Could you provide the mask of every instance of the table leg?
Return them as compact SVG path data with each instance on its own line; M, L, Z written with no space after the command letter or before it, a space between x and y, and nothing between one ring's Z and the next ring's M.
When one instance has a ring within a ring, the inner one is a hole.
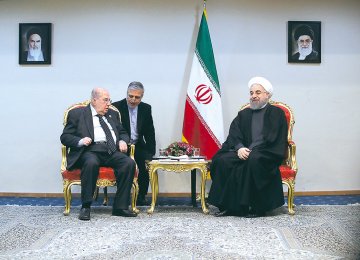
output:
M201 170L201 194L200 192L201 199L201 203L202 209L204 214L208 214L209 212L209 211L206 204L205 197L205 189L206 183L207 171L206 167L203 167Z
M196 169L192 169L194 170L191 170L191 199L193 207L197 207L196 196Z
M157 198L158 188L158 178L156 169L154 169L150 167L149 171L150 183L151 188L152 192L152 199L150 209L148 209L147 213L150 214L152 214L154 211Z

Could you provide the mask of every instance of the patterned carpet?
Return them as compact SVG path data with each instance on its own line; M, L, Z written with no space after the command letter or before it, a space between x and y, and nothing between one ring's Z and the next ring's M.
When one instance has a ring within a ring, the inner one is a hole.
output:
M285 207L273 212L270 216L253 219L234 217L217 218L212 215L216 209L210 207L210 215L204 215L199 208L188 206L161 206L156 208L153 215L146 214L147 207L140 207L141 212L137 218L124 218L111 216L111 207L98 206L93 208L91 221L86 222L78 220L79 207L73 207L70 216L62 216L63 207L57 206L0 206L0 259L191 259L360 259L360 205L341 206L296 206L296 216L287 215Z

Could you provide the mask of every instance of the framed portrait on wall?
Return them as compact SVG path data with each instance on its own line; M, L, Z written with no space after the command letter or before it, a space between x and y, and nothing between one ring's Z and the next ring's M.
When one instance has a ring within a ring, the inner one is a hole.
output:
M52 23L19 23L19 64L27 65L38 64L51 64L51 41Z
M288 63L321 63L321 21L288 21Z

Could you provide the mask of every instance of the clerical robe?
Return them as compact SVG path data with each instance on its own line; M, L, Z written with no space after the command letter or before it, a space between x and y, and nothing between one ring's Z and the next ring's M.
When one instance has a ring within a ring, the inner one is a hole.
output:
M260 212L264 212L272 210L283 205L284 201L281 178L280 174L279 167L286 154L287 140L287 122L284 112L280 108L267 104L265 110L263 117L262 126L260 130L260 142L258 135L255 141L252 136L255 125L253 123L254 113L260 112L249 108L240 111L237 116L232 122L229 130L229 134L221 149L212 157L211 171L212 185L209 194L208 202L222 210L227 210L238 215L244 215L248 214L249 207L254 210ZM251 152L247 160L241 160L237 154L237 150L242 147L251 147Z

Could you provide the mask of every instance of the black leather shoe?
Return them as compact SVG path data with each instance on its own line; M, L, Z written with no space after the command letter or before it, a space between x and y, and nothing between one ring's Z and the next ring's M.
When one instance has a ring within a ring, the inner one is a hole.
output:
M222 210L224 211L217 212L215 213L215 217L220 217L229 216L228 211L226 210Z
M80 220L84 220L86 221L90 220L90 208L81 208L80 212L79 217Z
M147 201L146 197L138 197L137 200L136 205L139 206L147 206L151 204Z
M136 213L128 210L120 209L113 209L112 214L114 216L130 217L136 217L137 215Z

